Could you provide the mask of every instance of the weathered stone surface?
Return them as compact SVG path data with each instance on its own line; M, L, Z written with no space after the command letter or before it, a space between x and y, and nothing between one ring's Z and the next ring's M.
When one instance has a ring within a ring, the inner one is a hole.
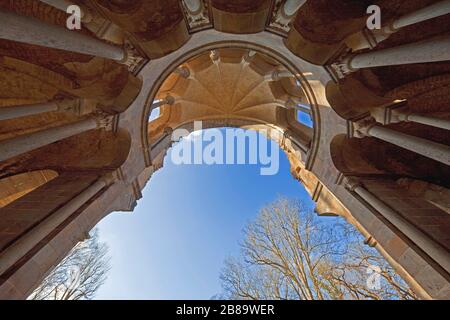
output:
M5 261L4 251L28 236L45 219L52 219L64 206L71 204L72 213L56 228L43 232L33 249L26 252L0 275L0 298L25 298L39 282L47 270L58 263L77 242L106 215L114 211L131 211L142 196L141 192L155 171L161 168L167 151L171 145L170 132L179 127L193 130L192 122L203 119L203 128L230 126L258 130L276 127L280 134L276 140L289 159L293 177L303 184L317 205L316 210L319 215L340 215L359 229L423 298L449 298L449 272L421 247L413 236L408 237L383 214L355 193L354 188L359 184L393 210L428 240L444 248L450 248L450 231L448 193L450 174L448 166L397 146L375 138L358 138L358 122L376 109L399 99L408 111L450 120L449 61L362 69L339 80L330 65L338 63L347 50L345 38L364 29L366 9L373 1L307 1L299 10L288 36L269 27L279 17L269 1L213 1L200 18L211 23L190 31L188 22L196 19L175 1L93 1L75 0L94 17L81 32L85 35L127 47L139 61L149 62L130 73L131 67L102 58L0 39L0 107L42 103L59 99L80 99L88 107L81 113L47 112L0 121L0 143L18 136L28 137L35 132L92 118L115 119L104 129L90 130L0 162L0 260L0 268ZM448 15L402 29L374 49L382 50L439 36L448 36ZM0 10L8 10L64 28L67 14L40 2L30 0L0 1ZM450 147L449 135L446 130L411 122L386 124L387 128ZM382 8L386 21L436 2L432 0L422 1L375 1ZM298 122L294 110L286 110L286 101L292 97L310 105L314 126L310 128ZM168 97L175 98L174 104L161 106L161 117L148 124L152 101ZM291 72L295 77L280 78L272 77L274 71ZM180 65L189 70L187 76L174 72ZM84 196L89 200L74 204L74 200ZM346 187L344 178L357 179Z

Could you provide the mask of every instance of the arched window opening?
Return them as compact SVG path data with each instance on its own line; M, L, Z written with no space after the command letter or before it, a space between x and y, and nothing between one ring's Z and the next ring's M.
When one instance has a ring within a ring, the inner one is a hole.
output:
M313 120L311 115L311 111L309 108L309 107L303 105L299 105L296 114L297 121L303 125L304 125L310 128L313 128Z
M151 122L159 118L161 114L161 108L159 107L152 109L149 119L149 122Z

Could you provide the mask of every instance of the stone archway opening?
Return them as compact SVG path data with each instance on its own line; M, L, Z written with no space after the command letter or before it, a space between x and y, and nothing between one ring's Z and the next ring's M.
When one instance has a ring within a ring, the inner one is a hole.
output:
M270 131L276 133L273 138L285 151L296 154L304 167L311 153L315 132L315 113L314 96L307 78L311 73L294 72L277 59L261 50L257 51L238 44L231 44L215 49L207 48L177 65L171 66L170 71L154 96L149 97L147 137L153 160L159 158L157 167L162 166L161 156L171 144L174 130L186 129L190 132L194 122L202 122L202 128L231 127ZM301 111L311 120L306 124L297 116Z
M329 80L329 76L324 69L309 63L297 57L284 46L281 38L268 32L263 32L256 34L250 38L240 34L231 34L223 33L213 30L207 30L192 35L191 39L179 50L162 58L149 62L140 74L144 81L144 87L148 90L144 112L141 117L142 121L142 147L149 152L146 158L151 159L151 144L149 131L153 129L148 123L152 110L157 109L162 112L164 105L176 104L176 100L181 98L180 94L171 97L166 87L172 81L180 83L195 79L196 75L186 65L193 64L195 69L202 71L208 66L204 64L208 58L212 65L229 64L247 64L268 84L273 94L272 99L268 102L285 110L291 110L292 115L288 116L282 115L280 119L270 122L264 119L257 119L259 123L265 123L278 124L287 120L293 120L294 125L303 124L306 138L302 143L309 151L306 167L311 169L318 151L321 129L320 125L312 125L320 123L320 113L318 109L323 103L324 84ZM253 118L246 115L219 116L208 113L209 119L241 119L248 120ZM306 112L309 118L307 122L297 121L299 112ZM181 86L177 90L184 94L185 89ZM222 51L223 58L219 59Z

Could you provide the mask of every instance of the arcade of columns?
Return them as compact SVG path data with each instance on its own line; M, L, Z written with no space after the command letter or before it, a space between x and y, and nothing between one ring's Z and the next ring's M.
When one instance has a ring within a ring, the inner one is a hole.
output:
M318 215L340 215L355 225L366 238L367 244L376 247L423 299L450 299L450 56L450 0L374 0L370 1L282 0L0 0L0 299L26 298L49 270L107 214L117 211L132 211L152 173L161 168L167 151L173 143L170 132L181 127L193 130L193 121L202 120L205 128L232 126L257 130L268 129L278 133L276 140L290 159L292 175L304 185L316 204ZM66 29L67 7L74 4L82 9L82 30ZM382 29L366 29L367 7L375 4L382 8ZM297 110L310 114L314 124L311 128L296 119ZM160 117L149 122L149 115L154 108L160 108Z

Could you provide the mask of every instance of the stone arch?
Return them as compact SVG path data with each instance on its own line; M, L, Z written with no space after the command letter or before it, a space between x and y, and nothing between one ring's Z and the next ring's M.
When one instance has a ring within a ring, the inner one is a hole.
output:
M44 130L47 136L32 147L55 144L69 157L62 159L54 146L45 147L55 169L62 172L58 177L2 209L0 214L14 220L12 224L0 227L0 252L14 240L18 240L32 228L40 228L40 222L59 216L63 207L65 220L45 227L52 232L36 238L32 246L41 245L39 252L27 251L8 258L2 254L0 268L0 297L24 297L37 278L44 274L60 256L83 236L85 232L109 212L131 208L133 202L142 196L141 190L158 165L150 147L155 141L148 138L148 115L160 84L180 63L204 50L220 50L227 47L243 48L276 57L289 72L307 71L313 74L299 80L308 91L308 101L313 101L314 128L309 155L288 153L293 176L304 184L316 202L318 214L341 213L367 236L370 244L379 243L378 249L387 255L421 295L426 298L447 297L450 283L448 261L429 244L434 241L448 248L449 220L435 206L412 197L397 187L401 184L412 190L430 162L397 149L403 143L420 154L447 161L448 157L439 157L439 148L427 148L426 143L441 141L435 130L430 130L430 141L414 139L416 127L395 123L373 123L373 119L360 119L386 100L407 99L414 112L446 112L448 108L448 62L420 63L394 66L390 64L406 62L431 62L435 59L405 59L414 51L423 52L424 47L415 42L447 32L448 15L405 27L380 43L362 39L366 6L378 3L382 8L384 22L412 13L417 19L417 10L440 0L415 0L339 1L313 0L273 1L263 0L203 1L202 10L190 10L177 0L87 2L76 0L86 13L83 23L86 43L102 39L86 49L84 41L64 41L78 45L63 47L79 53L56 51L58 39L73 40L76 33L66 32L50 41L35 41L25 33L6 27L7 47L18 40L28 43L14 47L11 58L25 61L21 69L30 72L37 56L25 49L30 46L47 59L43 69L57 72L65 64L83 66L87 73L88 95L74 94L68 97L93 98L100 96L99 83L94 90L89 83L91 54L115 60L112 64L121 64L124 85L127 73L139 74L145 84L141 92L134 86L138 98L114 102L121 81L99 70L102 80L112 80L101 94L107 105L96 109L114 115L114 129L126 130L131 138L130 149L126 138L116 140L113 133L97 130L103 128L111 129L103 114L91 113L90 117L68 118L50 117L39 122L32 131L66 121L63 130ZM52 31L64 31L66 13L41 2L26 0L17 6L11 1L0 6L61 27ZM26 113L17 106L27 103L38 105L56 97L54 89L36 90L41 85L27 78L28 89L13 95L7 88L2 106L8 106L10 98L20 98L13 103L16 115ZM0 163L0 174L13 175L31 169L52 169L45 166L46 159L43 153L39 155L41 168L33 167L32 158L16 158L18 162ZM32 142L37 134L22 140L4 141L0 158L5 160L24 153L23 142ZM345 156L337 143L332 150L337 157L333 166L329 145L334 136L345 133L352 151ZM79 147L69 139L59 144L47 137L56 131L60 140L76 132L86 132ZM297 15L283 16L280 7L289 3L303 4ZM65 196L61 202L41 201L46 210L34 210L34 204L50 194ZM324 86L332 79L338 83L334 98L325 99ZM375 48L383 58L381 64L361 62ZM65 84L44 72L34 72L44 83ZM90 161L83 156L78 164L70 155L80 156L87 139L93 142L86 151ZM371 106L366 96L350 96L360 88L373 92ZM163 152L172 127L159 130ZM409 44L396 59L385 50ZM385 156L392 149L368 136L395 143L392 158ZM448 114L440 115L433 125L448 126ZM343 88L341 79L360 82L360 87ZM250 117L227 125L244 126L257 119ZM35 20L25 19L26 24L47 30ZM277 82L271 90L283 93L286 87ZM69 80L86 80L85 74L69 75ZM17 264L15 269L4 269L4 263ZM432 182L444 179L433 171ZM355 158L350 157L358 147L363 152ZM427 186L441 190L439 185L427 181ZM0 55L5 52L5 42L0 41ZM293 115L280 112L280 121ZM294 141L285 130L286 144ZM268 121L256 122L252 126L266 126ZM360 59L358 72L351 64ZM366 137L355 144L353 136ZM342 206L333 206L332 195ZM211 4L223 12L214 14ZM404 157L417 164L411 168ZM98 143L103 154L95 154ZM30 212L17 216L25 207ZM217 29L236 33L222 33ZM361 120L368 120L365 128ZM372 153L363 148L374 148ZM110 179L113 169L115 179Z
M312 63L320 65L326 65L344 54L358 42L358 36L363 34L368 16L367 8L372 5L380 6L383 21L389 21L434 3L439 0L411 0L407 2L395 0L358 1L346 0L334 1L318 0L306 2L298 11L288 35L286 44L295 54ZM440 32L446 32L445 26L447 22L444 17L437 17L438 21L430 21L412 25L404 28L387 40L380 48L386 45L397 45L401 43L419 41L424 34L429 37ZM406 68L397 67L389 67L394 73ZM402 77L392 77L398 79Z
M131 202L125 186L120 183L122 176L120 168L129 155L131 147L131 138L127 130L121 128L116 132L104 132L100 130L92 130L74 137L74 141L62 140L59 146L52 145L36 150L37 153L29 156L22 165L22 170L36 166L51 165L45 155L53 153L51 147L59 149L63 148L67 151L66 158L54 158L53 167L58 168L57 177L38 187L0 209L0 254L3 259L0 268L0 286L8 288L11 281L15 283L10 294L27 296L45 275L76 243L85 239L88 232L109 212L129 206ZM86 144L93 136L98 138L91 142L94 147L89 150L85 150L82 143L76 143L84 139ZM110 198L107 193L110 188L124 190L114 198ZM21 271L29 275L26 279L10 276ZM91 204L99 199L104 199L100 210ZM70 151L76 152L71 156L86 156L76 159L70 159ZM84 214L89 206L91 214ZM15 178L10 176L4 179Z
M120 129L116 132L99 129L88 131L54 143L46 146L4 161L0 164L1 176L6 177L31 170L36 170L51 169L60 173L65 172L92 171L101 173L117 169L126 161L131 149L131 137L129 133L126 129Z
M296 56L286 48L281 37L267 32L261 32L256 34L250 38L244 35L223 33L215 30L208 30L195 33L182 49L169 55L157 60L150 61L141 73L145 83L150 89L147 96L144 111L141 118L142 124L141 138L144 150L149 150L149 146L147 134L148 130L148 120L151 110L152 103L155 98L158 91L164 81L179 65L205 51L231 47L248 49L263 53L279 62L287 69L293 73L304 88L308 101L311 105L313 120L316 124L320 123L320 114L318 110L319 103L314 90L309 82L312 80L318 80L323 83L324 78L329 79L322 68L311 64L301 59ZM307 168L311 168L318 150L320 138L320 126L315 125L307 163ZM313 79L306 79L302 74L305 70L313 74ZM275 46L278 50L274 50Z
M306 153L295 140L295 137L287 137L282 129L276 126L268 124L257 119L226 119L228 120L211 118L209 119L204 119L202 123L202 130L225 128L237 128L245 130L252 130L262 134L267 134L266 137L279 145L281 151L287 155L291 168L291 172L300 165L304 168L304 163L306 159ZM170 148L180 141L173 141L171 137L172 130L184 129L191 134L196 129L193 122L186 122L174 128L169 128L163 137L158 139L153 145L151 151L154 161L153 166L158 170L163 167L164 160ZM296 178L296 177L293 172L293 177Z
M447 188L450 175L449 167L413 153L372 138L355 139L342 135L338 135L332 140L330 148L331 157L334 164L341 173L340 183L365 206L378 212L384 224L383 228L393 228L397 236L411 245L417 245L416 251L418 255L430 262L442 275L448 279L448 260L447 255L449 248L448 237L444 231L450 227L450 217L442 201L436 201L437 192L425 195L420 193L414 195L414 188L411 181L420 181L426 185L435 183ZM375 230L372 234L376 240L383 237L382 231ZM447 189L436 186L437 191L441 193Z

